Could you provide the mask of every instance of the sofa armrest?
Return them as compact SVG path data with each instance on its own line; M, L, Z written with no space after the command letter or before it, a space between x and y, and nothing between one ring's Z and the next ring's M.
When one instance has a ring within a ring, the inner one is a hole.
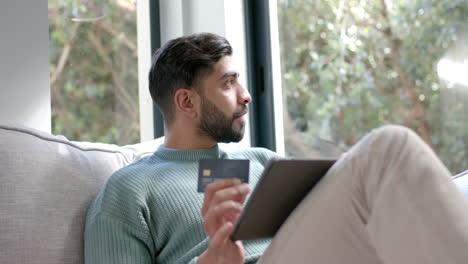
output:
M467 196L468 196L468 170L465 171L455 176L454 175L453 179L455 183L463 193Z

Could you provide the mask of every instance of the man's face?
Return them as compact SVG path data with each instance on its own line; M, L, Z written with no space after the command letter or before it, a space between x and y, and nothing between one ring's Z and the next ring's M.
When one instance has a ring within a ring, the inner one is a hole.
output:
M248 112L247 104L251 101L250 93L239 83L239 73L232 60L231 56L225 56L215 64L213 72L202 80L201 87L201 100L200 105L201 113L198 126L200 133L204 134L209 136L218 142L239 142L243 137L245 131L246 115Z

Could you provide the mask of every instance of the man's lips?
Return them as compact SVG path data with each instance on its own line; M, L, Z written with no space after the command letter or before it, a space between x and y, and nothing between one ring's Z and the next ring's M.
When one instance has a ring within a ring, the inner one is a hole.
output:
M248 113L248 109L246 106L242 111L234 114L234 118L238 118L243 116L247 114Z

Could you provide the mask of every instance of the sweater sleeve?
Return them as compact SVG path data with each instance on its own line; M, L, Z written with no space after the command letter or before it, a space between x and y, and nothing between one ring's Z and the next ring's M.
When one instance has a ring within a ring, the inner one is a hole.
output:
M148 244L150 241L145 232L137 229L121 222L116 221L108 216L96 216L93 220L93 222L88 224L85 233L85 264L152 264L157 263L154 259L154 255L149 248L151 248ZM198 256L186 263L189 264L197 264Z
M99 214L94 217L90 223L87 223L84 236L85 264L146 264L155 263L153 259L155 255L151 248L151 239L147 232L136 227L115 219L110 216Z

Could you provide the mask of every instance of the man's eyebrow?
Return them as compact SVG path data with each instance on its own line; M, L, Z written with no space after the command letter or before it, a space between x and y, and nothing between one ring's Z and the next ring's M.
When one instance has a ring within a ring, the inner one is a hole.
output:
M238 78L240 74L238 72L230 71L229 72L225 72L221 78L219 79L226 79L232 77L236 77Z

